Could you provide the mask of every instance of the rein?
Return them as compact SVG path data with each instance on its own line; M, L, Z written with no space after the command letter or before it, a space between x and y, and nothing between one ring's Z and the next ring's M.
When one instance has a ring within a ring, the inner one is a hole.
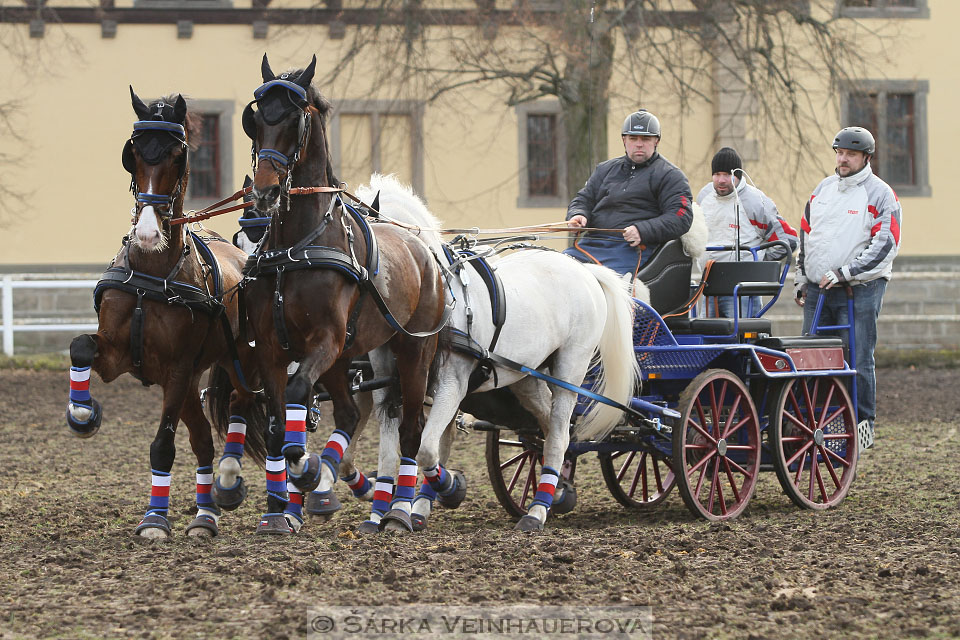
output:
M253 191L251 186L239 190L232 195L206 207L198 211L191 211L181 217L170 219L170 225L179 225L203 220L236 210L249 208L254 206L254 202L246 202L221 209L216 208L239 199ZM342 188L338 187L316 186L312 187L294 187L289 190L289 195L308 195L318 193L334 193L345 192ZM240 226L244 226L242 221Z

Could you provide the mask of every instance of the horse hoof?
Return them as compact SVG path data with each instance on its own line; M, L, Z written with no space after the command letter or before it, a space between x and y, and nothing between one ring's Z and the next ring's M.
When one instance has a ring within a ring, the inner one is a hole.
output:
M102 419L102 410L100 405L94 398L90 399L91 404L89 408L84 405L70 404L66 412L67 423L72 433L79 438L89 438L96 434L100 427ZM71 406L90 410L90 415L83 421L75 419L71 411Z
M545 525L535 516L529 514L522 517L517 523L514 529L518 531L532 532L535 531L543 531Z
M290 513L283 513L286 519L288 524L292 530L294 534L299 533L300 529L301 529L303 524L303 520L298 517L294 514Z
M304 512L309 515L329 518L342 507L335 493L331 489L323 492L313 491L307 495L303 507Z
M361 523L357 528L357 532L364 535L371 535L379 533L380 529L377 523L376 523L371 520L368 520Z
M427 517L421 514L415 513L410 514L410 518L412 525L412 531L417 532L422 531L427 529Z
M216 520L213 516L206 514L198 514L192 522L187 526L186 531L187 535L193 537L216 537L219 533L218 525Z
M550 511L555 514L565 514L573 511L577 503L577 493L575 487L565 479L561 481L563 490L559 501L554 501Z
M257 526L256 533L266 535L293 535L294 531L284 514L280 513L269 513L262 516L259 521Z
M447 495L438 495L437 500L440 504L446 508L453 509L458 508L465 498L467 489L467 483L464 474L458 470L448 470L454 483L452 488Z
M134 533L139 536L153 539L170 537L171 533L170 524L166 517L158 514L151 514L144 517L138 525Z
M300 475L294 475L290 468L288 463L287 470L288 479L303 493L308 493L313 491L319 485L321 477L321 457L315 453L310 453L303 471Z
M400 531L411 532L414 530L411 520L410 514L400 509L392 509L383 516L378 526L380 531Z
M247 494L247 487L242 476L238 476L237 482L231 488L224 488L220 483L220 479L217 478L212 489L212 498L217 505L224 510L229 511L234 510L240 506L244 500Z

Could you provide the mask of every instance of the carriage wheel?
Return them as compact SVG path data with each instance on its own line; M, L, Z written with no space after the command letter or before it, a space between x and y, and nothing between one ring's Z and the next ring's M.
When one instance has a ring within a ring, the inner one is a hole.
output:
M645 509L655 506L665 500L677 482L670 462L647 451L619 451L619 452L600 454L599 461L605 483L610 492L619 503L629 508Z
M682 414L679 425L673 430L673 466L678 474L677 483L685 503L692 512L706 519L715 521L734 518L744 510L756 487L760 460L760 427L756 408L743 382L727 370L714 369L701 372L680 395L679 406Z
M520 518L526 515L529 504L533 499L537 490L542 462L542 437L518 439L515 433L508 431L491 431L487 433L486 448L486 460L489 477L497 499L511 517Z
M785 492L795 504L803 508L822 510L840 503L845 497L854 478L858 455L857 432L852 402L844 384L837 377L808 377L793 379L784 384L770 413L770 434L773 459L778 478Z

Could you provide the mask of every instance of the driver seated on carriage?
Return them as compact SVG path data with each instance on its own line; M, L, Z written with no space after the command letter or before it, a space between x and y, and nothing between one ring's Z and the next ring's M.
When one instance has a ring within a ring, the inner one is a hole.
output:
M693 220L692 195L688 180L682 171L657 151L661 136L660 121L651 113L642 109L627 116L623 124L621 136L626 154L599 164L584 186L571 201L566 217L569 227L603 229L603 231L588 231L564 252L580 261L602 264L622 274L630 274L635 277L659 247L671 240L681 238L690 228Z

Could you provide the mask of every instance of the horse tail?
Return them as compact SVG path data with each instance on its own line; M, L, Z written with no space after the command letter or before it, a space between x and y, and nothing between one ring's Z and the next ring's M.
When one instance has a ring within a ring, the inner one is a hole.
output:
M598 265L584 264L600 285L606 301L606 317L603 332L598 346L600 369L593 391L628 406L639 383L640 370L633 350L633 321L634 303L629 291L629 283L610 269ZM622 419L622 410L600 403L595 403L592 409L576 429L575 438L579 440L599 440L607 436Z
M208 390L205 398L210 418L221 440L225 443L229 427L231 414L230 409L230 401L234 388L226 369L216 364L210 371L208 382ZM244 446L244 455L249 457L260 466L264 468L267 451L266 438L268 420L262 405L254 401L250 403L250 410L244 418L248 421Z

